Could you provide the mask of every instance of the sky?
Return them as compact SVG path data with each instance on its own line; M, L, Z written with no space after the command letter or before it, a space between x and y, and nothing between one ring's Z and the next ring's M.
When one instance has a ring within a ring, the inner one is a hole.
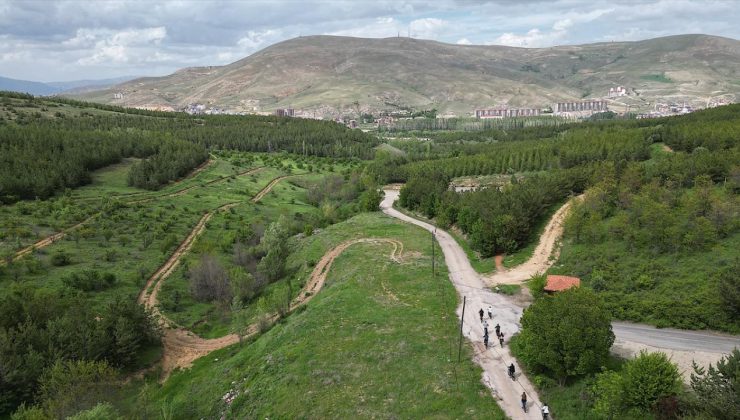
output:
M304 35L337 35L379 38L401 35L450 43L534 47L612 41L631 41L684 33L702 33L740 39L740 0L593 0L589 1L575 0L302 0L273 1L183 0L162 1L148 0L127 1L121 0L0 0L0 76L45 82L132 76L157 76L171 73L184 67L228 64L280 41Z

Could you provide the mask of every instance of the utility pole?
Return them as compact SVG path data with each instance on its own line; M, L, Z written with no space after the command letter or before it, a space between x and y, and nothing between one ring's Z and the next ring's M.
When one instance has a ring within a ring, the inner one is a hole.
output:
M463 334L464 315L465 311L466 303L466 296L464 296L464 299L462 311L460 326L459 346L458 353L458 363L460 363L461 359L462 340Z
M435 273L435 239L434 232L430 230L432 243L431 242L432 248L432 265L433 279L435 279L436 278Z

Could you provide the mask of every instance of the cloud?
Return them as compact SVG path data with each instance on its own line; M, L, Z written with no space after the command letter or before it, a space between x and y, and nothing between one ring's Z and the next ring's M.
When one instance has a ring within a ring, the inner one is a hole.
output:
M409 23L409 27L412 37L427 39L435 39L440 35L444 33L449 24L447 21L436 18L424 18L414 20Z
M532 28L522 35L518 35L511 32L507 32L497 37L494 43L496 44L519 47L546 47L556 45L567 38L569 30L577 24L589 23L613 12L614 8L598 9L587 12L568 12L561 18L554 21L550 31L542 31L537 28Z
M132 57L130 53L135 52L138 48L153 45L159 45L165 38L167 34L165 27L155 27L153 28L131 29L116 32L96 30L78 30L77 35L73 38L62 43L65 45L84 48L94 42L91 55L87 55L77 60L78 64L86 66L108 62L117 63L125 63L130 61ZM149 55L139 55L139 60L150 62L166 55L159 55L155 54Z
M458 40L457 39L456 44L461 45L472 45L472 42L466 38L462 38Z

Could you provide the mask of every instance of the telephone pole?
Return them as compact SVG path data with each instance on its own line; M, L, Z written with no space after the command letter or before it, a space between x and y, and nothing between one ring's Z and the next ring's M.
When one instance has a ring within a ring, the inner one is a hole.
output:
M463 332L464 316L466 304L466 296L464 296L463 306L462 311L460 326L459 346L458 353L458 363L460 363L461 359L462 340L463 336Z

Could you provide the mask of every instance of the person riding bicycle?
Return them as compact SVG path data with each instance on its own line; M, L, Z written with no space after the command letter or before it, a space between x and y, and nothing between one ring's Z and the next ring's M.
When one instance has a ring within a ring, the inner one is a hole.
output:
M508 373L511 378L514 379L515 373L515 367L513 363L508 367Z
M543 420L548 420L550 412L547 403L544 403L542 409L541 408L542 412Z
M527 396L525 392L523 392L521 396L521 400L522 408L526 414L527 410Z

